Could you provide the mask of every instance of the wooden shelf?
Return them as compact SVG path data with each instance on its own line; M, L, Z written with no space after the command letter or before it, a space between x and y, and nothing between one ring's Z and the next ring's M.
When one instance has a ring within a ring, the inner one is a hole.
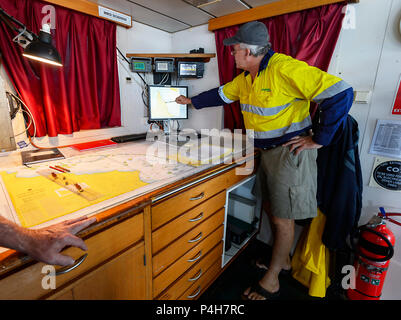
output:
M194 54L176 53L168 53L170 54L162 53L151 53L153 54L145 53L129 53L126 55L129 59L131 57L135 57L156 58L178 58L184 60L200 60L204 62L209 62L211 57L212 58L213 58L217 55L213 53L206 53L202 54L198 53Z

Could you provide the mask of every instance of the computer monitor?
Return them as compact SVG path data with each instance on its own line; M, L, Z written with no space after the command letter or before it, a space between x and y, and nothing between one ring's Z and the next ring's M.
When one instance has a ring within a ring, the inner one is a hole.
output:
M188 119L188 106L186 105L177 104L175 100L178 96L182 95L188 97L188 86L178 86L156 85L148 85L149 107L149 116L150 120L171 120Z

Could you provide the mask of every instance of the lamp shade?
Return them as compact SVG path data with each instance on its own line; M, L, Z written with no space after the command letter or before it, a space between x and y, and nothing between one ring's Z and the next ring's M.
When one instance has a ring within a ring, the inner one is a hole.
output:
M62 63L60 55L54 46L51 44L52 40L50 32L48 25L44 25L42 30L40 32L38 38L31 42L25 49L23 55L24 56L31 59L50 64L57 66L62 66Z

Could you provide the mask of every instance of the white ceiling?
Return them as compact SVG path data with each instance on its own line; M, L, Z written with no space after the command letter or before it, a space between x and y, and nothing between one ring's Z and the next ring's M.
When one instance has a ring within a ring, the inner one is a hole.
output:
M230 14L236 12L245 10L276 1L278 0L123 0L124 4L125 12L131 14L134 21L151 26L164 31L172 33L190 28L196 26L207 24L210 19ZM115 5L117 1L98 0L99 3L107 3L109 7L118 10Z

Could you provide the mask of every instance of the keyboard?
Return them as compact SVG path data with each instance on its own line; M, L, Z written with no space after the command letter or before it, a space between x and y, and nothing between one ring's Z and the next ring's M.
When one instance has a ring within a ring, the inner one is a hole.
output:
M135 134L132 134L120 136L110 138L110 140L111 140L117 143L122 143L131 141L142 140L146 139L147 133L139 133Z

